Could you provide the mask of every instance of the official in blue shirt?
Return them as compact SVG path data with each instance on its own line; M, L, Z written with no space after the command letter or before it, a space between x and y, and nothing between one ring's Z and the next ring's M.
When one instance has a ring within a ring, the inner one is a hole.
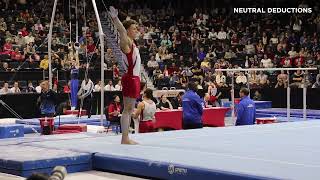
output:
M55 108L57 101L56 93L53 91L49 89L49 82L47 81L42 81L40 85L42 91L38 100L38 102L40 105L41 116L44 117L53 117L55 114L56 113Z
M202 122L202 118L204 102L196 92L197 90L197 85L193 82L189 82L188 85L188 89L184 96L182 97L183 117L183 128L186 129L191 129L202 128L203 126Z
M256 109L254 101L250 99L249 94L249 90L246 88L242 88L239 93L241 98L240 102L237 107L237 117L236 126L247 125L251 125L255 124L255 119Z

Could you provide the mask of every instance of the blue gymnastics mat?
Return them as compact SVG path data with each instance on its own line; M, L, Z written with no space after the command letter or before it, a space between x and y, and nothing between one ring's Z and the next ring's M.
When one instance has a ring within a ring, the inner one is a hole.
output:
M276 115L286 115L287 113L287 109L285 108L267 108L265 109L257 109L257 113L262 113ZM316 116L320 117L320 110L307 109L307 115L310 116ZM303 114L303 109L291 109L290 112L291 115L302 116Z
M82 123L86 124L89 123L100 122L100 115L94 115L90 117L92 118L83 117L79 118L75 117L71 117L61 118L60 119L60 124L75 124ZM40 123L38 118L33 118L35 119L17 119L16 122L18 124L38 125L39 127ZM57 125L59 124L59 118L57 117L55 117L55 119L54 124ZM104 120L105 122L105 119Z
M73 151L93 153L93 168L97 170L117 172L153 178L168 179L182 179L186 180L203 179L297 179L320 179L320 156L316 155L320 152L320 142L314 138L320 136L320 121L306 121L304 122L296 122L249 126L217 128L208 128L193 130L164 132L158 133L140 134L131 136L141 144L133 146L127 145L120 145L120 136L99 137L87 139L83 138L75 139L57 140L53 143L48 141L30 143L31 146L50 148L56 148Z
M35 147L23 145L11 145L7 146L1 146L0 161L0 172L7 173L20 176L27 177L36 172L50 173L55 166L61 165L66 167L68 172L77 172L91 170L92 166L91 159L92 161L92 155L88 153L82 153L74 152L66 150L61 150L50 148L45 148Z

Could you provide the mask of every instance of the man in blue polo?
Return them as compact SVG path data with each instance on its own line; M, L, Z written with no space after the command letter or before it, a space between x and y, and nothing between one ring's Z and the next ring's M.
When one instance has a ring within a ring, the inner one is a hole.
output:
M236 126L247 125L253 125L255 122L255 118L256 110L254 101L250 99L249 94L249 90L246 88L242 88L239 93L241 98L240 102L237 107L237 117Z
M204 102L196 92L197 90L197 85L193 82L189 82L188 85L188 89L187 91L182 98L183 116L183 129L191 129L202 128L203 126L202 122L202 118Z

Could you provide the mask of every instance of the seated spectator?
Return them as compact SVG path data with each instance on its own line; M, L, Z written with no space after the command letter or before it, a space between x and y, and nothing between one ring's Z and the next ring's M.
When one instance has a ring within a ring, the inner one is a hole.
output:
M24 37L26 45L31 44L29 43L34 43L35 41L35 36L34 38L33 33L29 33L28 35Z
M217 39L222 40L226 40L227 36L227 34L224 30L222 26L219 32L218 31Z
M271 38L270 39L271 44L275 46L276 45L279 43L279 40L276 34L277 33L273 33Z
M41 23L39 19L36 24L34 26L34 30L38 32L45 30L44 29L43 25Z
M260 87L265 87L269 85L270 81L268 80L268 76L264 71L260 71L260 73L259 73L257 78L259 83L258 83Z
M14 50L11 54L11 59L17 61L23 61L25 59L25 55L21 53L20 54L19 48L15 48L15 52Z
M280 74L278 74L277 79L278 80L280 80L281 79L285 84L288 80L288 76L289 75L285 74L284 70L281 70Z
M250 40L249 42L248 40L247 45L245 45L245 52L250 55L255 53L255 48L253 44L252 44Z
M87 47L87 52L90 54L92 54L96 52L96 47L93 39L91 38L89 38L89 41Z
M172 48L172 41L170 39L169 40L167 36L163 36L163 39L162 39L160 44L164 46L168 49Z
M26 45L26 43L24 37L22 36L22 32L18 32L18 34L15 38L15 43L18 45L22 47Z
M298 88L302 86L303 76L302 72L300 71L302 70L298 70L295 72L294 73L292 77L292 84L291 82L290 87L294 87Z
M28 33L27 29L25 25L21 30L20 32L21 32L22 37L25 37L29 35L29 31Z
M180 88L181 87L180 80L180 79L177 72L174 72L170 77L170 82L169 80L170 87L176 87Z
M281 64L284 68L287 68L292 67L292 63L291 58L286 57L282 59Z
M2 33L6 31L7 29L7 25L4 19L5 18L0 18L0 34L2 31Z
M101 90L101 82L100 79L94 87L94 92L100 92Z
M28 87L26 88L26 92L29 93L36 93L36 90L31 81L28 82Z
M209 60L212 60L218 56L216 55L215 51L210 48L208 53L206 54L206 58L209 58Z
M160 101L157 105L157 109L162 110L172 110L173 108L171 102L168 100L166 95L161 95L160 97Z
M278 79L277 81L277 85L276 83L275 88L287 88L287 83L283 81L285 80L281 79Z
M44 59L41 60L40 64L39 68L40 66L40 69L47 70L49 66L49 64L48 55L46 55L45 54Z
M205 93L204 97L203 98L204 104L204 108L208 108L213 106L213 105L210 100L210 96L209 93Z
M159 65L157 61L155 60L155 56L151 56L151 57L147 64L149 77L151 74L152 76L152 72L158 67L159 67Z
M215 81L218 87L227 87L226 81L226 77L221 71L217 71L216 75L215 76Z
M143 97L143 101L139 103L137 108L132 117L137 120L140 116L139 125L138 127L135 127L135 132L143 133L152 132L154 131L154 129L153 125L155 120L156 106L155 102L151 99L153 99L153 91L150 89L146 89L144 92Z
M304 63L304 56L300 56L302 55L298 56L294 59L294 66L297 67L302 67L302 66Z
M2 68L1 66L0 71L8 72L13 71L15 70L13 69L11 69L8 64L7 62L3 62L2 64Z
M114 63L112 68L113 74L113 79L119 78L120 71L117 65L115 64Z
M231 50L233 49L229 49L229 51L225 52L224 59L229 60L230 60L236 57L236 54Z
M171 100L171 103L173 107L173 109L177 109L181 107L182 107L182 97L184 94L184 92L180 91L182 92L179 92L177 96Z
M122 83L120 79L119 79L117 83L118 84L116 84L114 89L116 90L114 91L122 91Z
M316 81L313 85L312 88L320 88L320 75L319 73L316 77Z
M195 62L193 67L191 69L193 75L192 79L193 77L194 81L199 81L202 85L203 79L202 73L203 74L202 70L199 66L197 62Z
M261 101L262 99L262 95L261 94L258 90L256 91L255 91L253 99L255 101Z
M208 91L207 93L209 94L210 98L210 100L209 100L211 104L217 106L215 107L220 107L221 102L220 97L222 94L218 87L217 87L215 83L210 83L208 87Z
M293 47L290 48L292 49L288 52L289 58L295 58L298 54L295 50L295 48Z
M252 88L257 88L259 84L259 81L258 76L256 71L250 71L248 77L248 81L251 89Z
M113 98L113 99L112 103L108 106L108 120L114 122L120 122L120 116L123 109L122 108L120 101L120 97L116 95Z
M242 87L246 85L247 83L247 78L244 74L243 72L240 72L238 76L236 78L236 85L237 83L238 87Z
M11 54L12 51L13 53L13 48L11 39L6 39L6 42L3 47L3 54Z
M0 89L0 94L5 94L12 93L11 89L9 89L9 84L6 82L5 81L3 88Z
M202 70L206 71L210 69L211 68L211 64L209 58L205 58L204 61L201 62L200 66Z
M18 82L16 82L18 81L14 82L14 84L12 88L10 89L11 93L21 93Z
M109 80L107 85L104 87L104 91L115 91L115 88L114 88L112 80Z
M205 59L206 55L205 51L204 53L204 49L205 48L201 47L197 56L198 61L203 61Z
M265 53L263 60L262 58L260 66L262 68L272 68L273 66L272 60L270 58L269 59Z

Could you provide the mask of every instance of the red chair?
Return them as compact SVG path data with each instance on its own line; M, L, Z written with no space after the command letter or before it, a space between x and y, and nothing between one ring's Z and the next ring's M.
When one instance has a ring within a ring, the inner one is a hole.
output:
M181 130L182 128L182 119L183 117L182 110L171 110L167 111L158 111L155 113L155 117L156 121L154 125L155 130L156 129L163 128L169 128L177 130Z
M275 123L276 122L276 118L274 117L266 117L262 118L256 118L256 124L268 124Z
M38 119L40 120L40 124L42 132L42 135L51 135L54 129L54 118L52 117L46 117Z

